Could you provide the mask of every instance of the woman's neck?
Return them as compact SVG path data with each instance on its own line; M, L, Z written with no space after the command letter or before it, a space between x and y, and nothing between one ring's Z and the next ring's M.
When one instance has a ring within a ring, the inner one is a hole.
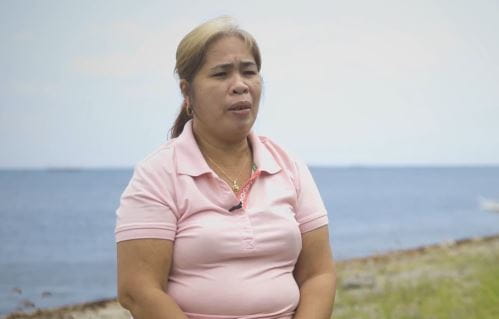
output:
M198 133L193 127L193 134L203 155L214 161L219 165L223 165L225 167L238 167L251 153L250 145L247 137L243 137L242 139L229 141L218 139L208 134Z

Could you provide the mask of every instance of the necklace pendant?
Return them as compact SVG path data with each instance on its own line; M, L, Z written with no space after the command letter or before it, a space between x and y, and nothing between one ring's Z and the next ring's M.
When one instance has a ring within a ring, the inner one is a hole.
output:
M234 180L233 183L232 188L234 192L238 192L240 188L239 185L238 185L236 180Z

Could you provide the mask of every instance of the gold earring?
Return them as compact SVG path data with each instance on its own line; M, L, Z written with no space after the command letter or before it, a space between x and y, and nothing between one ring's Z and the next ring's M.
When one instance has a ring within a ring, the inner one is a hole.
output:
M190 108L188 104L187 104L185 108L186 109L186 113L188 117L192 117L193 113L191 108Z

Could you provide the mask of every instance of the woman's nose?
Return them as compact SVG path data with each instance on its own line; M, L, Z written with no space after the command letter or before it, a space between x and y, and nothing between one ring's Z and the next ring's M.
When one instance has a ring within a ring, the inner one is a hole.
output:
M233 95L234 94L243 94L248 93L249 89L248 85L245 83L243 77L240 75L236 75L235 78L232 90Z

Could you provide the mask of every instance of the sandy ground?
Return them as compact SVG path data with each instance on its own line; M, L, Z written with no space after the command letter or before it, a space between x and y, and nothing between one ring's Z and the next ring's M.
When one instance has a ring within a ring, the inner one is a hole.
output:
M450 242L403 251L398 251L380 255L344 261L337 263L338 280L339 290L360 290L377 285L389 276L391 282L399 280L406 282L408 278L418 279L420 273L438 276L443 271L449 273L447 269L439 269L438 266L424 268L419 268L416 272L413 267L405 267L405 265L411 265L416 261L426 265L431 265L436 263L428 263L424 261L435 259L442 255L471 253L476 254L486 254L492 251L499 252L499 234L489 237L468 239ZM114 300L103 300L95 302L61 308L37 310L27 313L13 313L5 317L5 319L22 319L26 318L41 319L129 319L131 315ZM341 312L341 307L335 307L335 312ZM398 271L387 271L387 269L398 269Z
M130 319L130 315L128 311L124 309L114 300L105 300L65 307L50 309L40 309L33 312L19 313L13 313L7 316L6 319L22 318L43 319L123 319Z

